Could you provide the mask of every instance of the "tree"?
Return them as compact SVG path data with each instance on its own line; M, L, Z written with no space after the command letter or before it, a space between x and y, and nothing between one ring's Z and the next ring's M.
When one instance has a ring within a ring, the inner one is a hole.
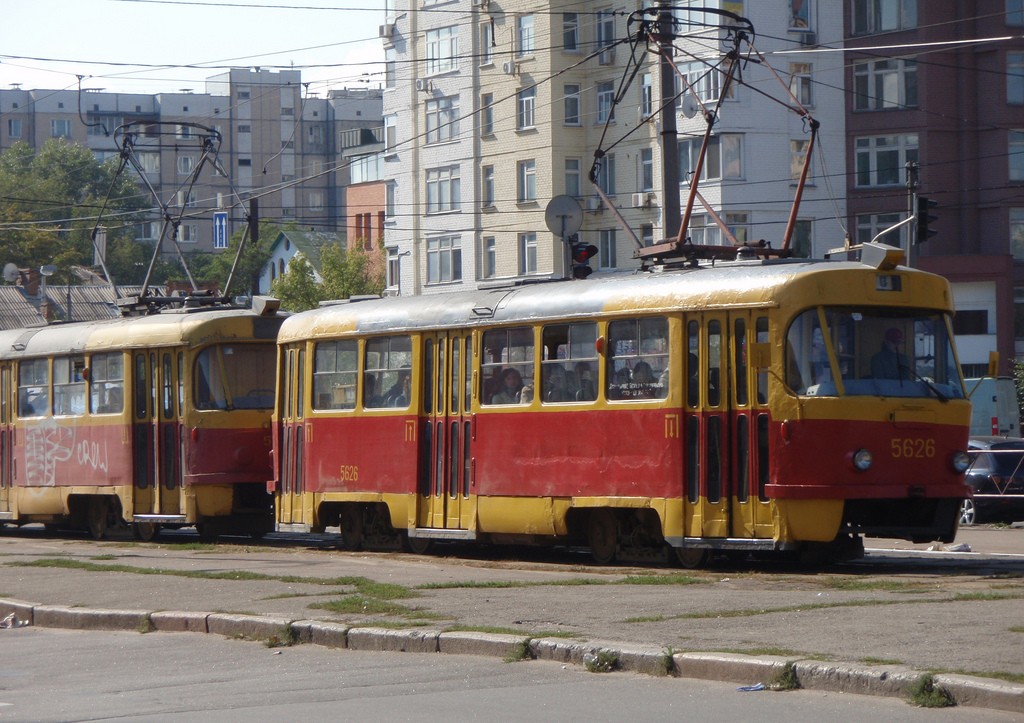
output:
M135 228L147 203L132 178L126 174L117 175L116 159L101 164L88 148L59 139L50 139L37 152L24 142L16 144L0 155L0 228L6 253L0 263L12 262L23 268L37 268L48 263L58 267L52 283L71 283L74 279L72 266L94 267L92 232L98 220L106 219L108 267L118 282L123 283L137 271L146 251L134 242Z
M241 241L246 236L246 244L232 279L231 289L221 289L224 295L242 294L251 295L257 291L260 273L269 259L271 245L284 227L275 223L260 221L259 226L259 239L255 244L244 229L237 230L230 238L228 251L213 253L195 253L185 256L190 270L196 280L216 281L220 286L226 284Z
M368 251L359 247L346 251L335 243L320 248L319 255L322 282L317 283L312 265L303 256L296 256L289 263L287 272L272 283L271 293L281 300L283 308L290 311L299 311L314 308L322 301L333 299L344 299L356 295L381 293L385 285L385 265L383 249L379 248Z

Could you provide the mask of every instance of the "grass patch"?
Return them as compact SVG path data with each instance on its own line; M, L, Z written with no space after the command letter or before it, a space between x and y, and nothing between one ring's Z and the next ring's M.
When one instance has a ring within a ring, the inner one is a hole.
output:
M837 578L831 577L816 582L829 589L848 591L877 591L907 593L924 593L934 591L934 586L922 583L890 580L869 580L850 578Z
M1024 598L1024 592L1018 593L982 592L972 592L968 593L958 593L953 596L952 600L957 601L998 601Z
M935 684L933 675L929 673L921 676L913 683L910 689L910 702L920 707L931 708L951 707L957 704L949 692Z
M630 575L615 583L617 584L628 585L667 585L665 586L682 585L705 584L709 581L707 580L683 574L671 574L667 575Z
M870 656L863 658L861 658L859 662L870 665L904 665L903 661L895 659L891 659Z
M594 673L604 673L613 671L618 667L619 661L618 654L612 651L602 650L595 653L588 653L584 655L583 660L586 671Z
M783 669L769 687L773 690L781 691L792 690L796 690L802 687L796 675L794 664L791 662L787 662Z
M119 559L117 555L109 554L104 554L102 555L98 555L90 557L91 560L98 561L106 561Z
M1009 629L1010 632L1020 633L1024 633L1024 626L1011 626Z
M503 661L507 663L520 662L526 660L531 660L535 658L531 647L529 638L524 638L518 642L510 653L503 658Z
M354 594L330 601L309 604L310 609L319 609L342 614L387 615L404 615L414 611L410 608L404 605L387 600L382 600L358 594Z

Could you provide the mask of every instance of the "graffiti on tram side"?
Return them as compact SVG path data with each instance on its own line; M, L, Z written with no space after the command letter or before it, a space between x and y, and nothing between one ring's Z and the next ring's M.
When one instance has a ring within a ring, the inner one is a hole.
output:
M26 485L31 486L55 486L57 464L74 459L78 466L102 472L108 472L108 456L106 444L88 439L78 440L75 427L60 426L54 420L46 420L25 430L24 439Z

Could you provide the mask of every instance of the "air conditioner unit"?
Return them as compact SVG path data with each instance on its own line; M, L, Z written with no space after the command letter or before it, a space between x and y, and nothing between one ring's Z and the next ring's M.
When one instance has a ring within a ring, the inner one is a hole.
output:
M600 52L598 56L598 63L601 65L610 65L614 63L615 57L615 53L614 48L611 48Z
M600 196L595 195L587 197L586 202L586 207L588 211L595 212L601 210L602 206L602 200Z
M479 8L484 8L488 7L490 0L473 0L472 5Z
M645 192L641 192L637 193L633 193L631 198L632 202L631 204L633 208L648 208L651 204L650 195Z
M417 91L428 92L432 90L432 84L430 80L424 79L415 79L415 86Z
M518 66L516 62L512 61L507 61L503 63L502 69L504 73L510 75L516 75L518 70Z
M379 38L389 38L393 37L395 30L394 24L387 23L379 26Z
M806 32L801 34L800 43L805 46L814 46L818 44L817 40L817 36L815 32Z

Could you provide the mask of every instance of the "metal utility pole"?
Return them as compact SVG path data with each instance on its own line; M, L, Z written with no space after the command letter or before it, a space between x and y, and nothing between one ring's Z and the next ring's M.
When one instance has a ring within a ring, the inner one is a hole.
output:
M905 165L906 171L906 184L907 190L908 216L912 218L916 218L916 193L918 186L918 163L909 160ZM917 235L917 223L915 221L907 236L906 266L911 267L911 254Z
M659 73L661 112L662 185L663 191L662 207L663 211L663 234L665 238L671 238L678 232L680 221L680 202L679 189L680 181L678 160L676 111L673 99L676 93L675 71L673 58L674 20L671 8L671 0L659 0L660 9L657 22L658 42L660 50Z

